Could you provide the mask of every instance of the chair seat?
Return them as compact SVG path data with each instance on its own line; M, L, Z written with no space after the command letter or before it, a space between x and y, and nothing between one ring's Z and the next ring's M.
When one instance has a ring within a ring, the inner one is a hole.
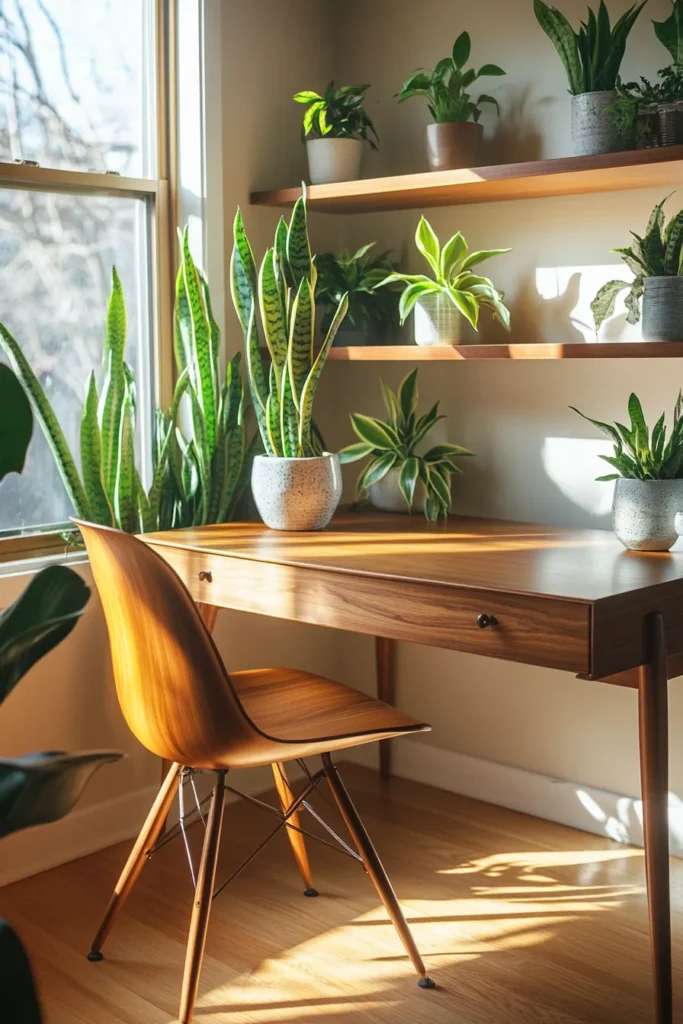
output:
M271 668L230 673L230 678L244 710L263 737L253 749L240 751L239 765L232 755L225 767L246 767L300 758L406 734L430 730L428 725L417 721L398 709L347 686L319 676L295 670Z

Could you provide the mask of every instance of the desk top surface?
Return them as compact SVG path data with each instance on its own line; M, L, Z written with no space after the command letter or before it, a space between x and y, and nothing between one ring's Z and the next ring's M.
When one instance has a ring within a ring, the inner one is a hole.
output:
M272 531L260 523L233 523L148 534L143 539L155 546L170 546L200 553L391 579L523 594L542 595L582 602L591 602L676 581L683 587L683 551L646 554L626 551L609 531L574 529L497 520L452 516L445 523L428 524L421 515L406 516L364 510L339 513L325 531L301 533Z

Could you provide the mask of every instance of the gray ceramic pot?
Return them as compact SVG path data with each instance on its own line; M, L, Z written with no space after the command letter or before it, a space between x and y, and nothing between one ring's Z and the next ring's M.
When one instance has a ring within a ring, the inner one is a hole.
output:
M683 342L683 277L651 277L645 279L642 310L642 333L645 341L660 342Z
M400 469L390 469L380 481L370 486L368 490L370 501L374 507L386 512L401 513L407 514L410 510L402 493L399 486Z
M615 126L614 114L610 109L616 100L616 93L613 89L579 94L571 96L571 130L574 153L577 157L618 151L623 148L622 140Z
M654 481L644 481L621 478L616 481L612 518L615 535L626 548L644 551L668 551L678 538L677 513L683 512L683 479ZM678 518L678 527L682 526L682 517Z
M339 503L342 491L341 467L338 455L327 453L317 458L283 458L264 456L255 456L251 479L253 496L258 511L266 525L273 529L295 531L321 530L327 526Z

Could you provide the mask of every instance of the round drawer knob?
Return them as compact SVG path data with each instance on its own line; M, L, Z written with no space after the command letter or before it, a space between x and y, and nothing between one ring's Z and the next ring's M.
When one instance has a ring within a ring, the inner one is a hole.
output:
M478 616L477 620L477 624L479 628L484 629L490 626L494 626L494 627L498 625L498 619L494 616L483 613Z
M200 571L198 575L199 581L212 582L212 573L209 571Z

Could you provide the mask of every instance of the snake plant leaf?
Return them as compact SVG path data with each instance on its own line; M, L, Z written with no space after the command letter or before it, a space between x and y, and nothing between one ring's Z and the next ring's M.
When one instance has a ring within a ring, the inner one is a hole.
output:
M245 435L243 430L231 429L227 441L227 467L223 482L223 487L220 499L217 522L225 522L231 514L238 499L239 486L243 470L245 455Z
M360 413L353 413L350 418L355 433L362 441L381 451L393 450L399 446L398 436L389 426L374 418Z
M205 525L208 521L211 486L211 467L212 453L209 447L209 442L206 419L202 414L200 399L194 388L191 385L188 389L192 407L193 439L191 443L196 455L196 460L199 477L200 499L200 507L196 513L194 525Z
M135 532L138 525L135 480L135 462L134 439L133 410L130 392L126 389L122 405L120 421L120 430L117 449L118 453L113 505L117 527L129 533Z
M0 613L0 704L34 664L62 641L74 628L90 597L90 590L77 573L67 567L56 565L41 570L13 603Z
M624 55L628 37L647 0L643 0L640 5L634 5L625 12L615 24L611 36L611 45L606 59L602 65L600 75L595 84L597 89L609 89L614 88Z
M311 429L313 402L320 377L330 348L339 328L348 310L348 294L345 293L340 301L324 340L307 378L301 393L299 415L299 447L304 450L308 441Z
M399 486L408 507L410 510L412 507L416 487L419 477L419 461L417 457L411 455L402 465L399 477Z
M152 514L151 506L149 498L144 488L142 481L136 468L134 466L134 478L133 482L134 504L136 513L137 523L136 532L146 533L151 531L156 528L156 521Z
M0 482L9 472L21 473L24 466L27 450L31 440L33 428L33 416L30 402L19 379L6 364L0 364L0 461Z
M594 419L584 414L574 406L569 406L570 409L592 424L609 437L613 441L615 445L621 445L621 441L620 436L616 428L610 424L605 423Z
M649 432L645 420L642 408L640 401L635 393L631 393L628 402L628 410L631 422L631 431L634 437L636 452L640 455L649 450Z
M219 420L215 450L211 459L210 470L210 489L207 499L207 508L206 523L213 523L217 521L224 484L226 479L227 453L226 436L223 421Z
M593 316L596 333L600 328L604 321L613 315L617 299L619 295L623 290L632 287L628 282L616 280L612 280L601 287L596 294L590 305Z
M240 374L241 352L236 352L228 363L226 370L225 397L222 405L224 417L224 432L226 436L230 430L234 429L241 421L241 415L244 399L244 393Z
M288 226L285 218L281 216L276 231L274 240L275 260L275 265L278 277L278 282L281 289L283 308L287 310L287 290L293 286L293 281L287 259L287 248Z
M259 408L265 410L269 390L262 358L256 322L256 311L254 306L251 312L245 345L245 349L247 361L248 378L257 416Z
M297 408L294 399L289 369L285 367L282 376L280 398L280 436L282 445L283 455L290 458L303 457L304 453L299 441Z
M375 450L372 444L365 442L359 442L347 446L338 453L341 465L352 463L364 458L370 454Z
M311 276L312 260L307 227L307 218L305 196L301 196L295 203L290 220L287 238L287 263L291 276L292 287L298 287L302 278Z
M314 313L315 309L314 290L309 280L302 278L293 301L290 320L290 331L287 352L287 360L292 397L297 410L301 408L301 397L304 385L311 370L313 358L314 324Z
M214 315L211 300L209 284L205 274L200 268L197 268L205 307L210 330L210 341L211 357L214 370L214 377L217 381L221 342L221 331Z
M119 454L118 446L121 433L121 418L126 387L125 354L127 331L127 320L124 297L121 282L114 267L112 271L112 284L106 317L103 361L106 371L98 414L101 434L103 483L109 499L113 501L117 474Z
M282 295L276 278L274 249L270 248L266 252L260 268L258 283L259 305L266 343L276 370L277 380L281 381L283 370L287 362L288 342L285 319L285 311L282 304Z
M89 380L81 423L80 438L80 451L83 482L93 521L101 525L114 526L113 509L104 489L102 465L102 450L100 430L98 419L98 395L94 372L92 372Z
M664 262L667 273L678 277L683 243L683 209L670 220L666 228L664 236L665 246Z
M174 355L177 372L181 372L188 366L192 359L191 322L191 316L184 281L183 268L181 264L176 276L174 307L174 322L173 327Z
M90 778L102 765L120 760L123 754L113 751L99 751L90 753L70 754L62 752L48 752L25 755L17 758L0 760L0 838L22 829L57 821L70 812L82 794Z
M91 519L91 512L76 464L61 427L38 379L34 373L16 340L3 324L0 324L0 341L7 354L13 369L31 403L34 414L39 423L48 442L67 493L77 514L82 518Z
M192 389L195 393L204 423L204 430L209 459L213 453L216 444L217 414L216 404L217 384L211 344L210 326L205 305L200 277L190 251L188 229L186 228L183 237L183 275L191 319L193 361L191 375Z
M231 262L231 290L233 301L246 338L252 309L255 303L258 290L258 278L254 256L245 230L241 212L238 208L234 223L233 230L234 243Z
M267 439L274 455L278 457L283 457L284 453L281 435L280 404L280 400L279 395L276 389L272 389L269 394L266 409Z
M189 367L182 371L175 386L172 404L168 416L169 426L158 454L149 494L150 518L153 524L152 529L156 529L160 514L160 507L163 483L167 471L169 455L175 439L175 424L179 412L181 400L189 385ZM179 485L182 491L182 477L179 472ZM175 466L179 469L177 461Z
M416 368L408 373L399 386L397 394L398 403L404 422L408 421L410 416L416 411L419 398L418 394L417 379L418 370Z
M541 0L534 0L534 9L536 17L541 27L555 47L567 73L571 94L577 94L583 91L583 71L576 44L574 32L566 17L557 9L548 5Z
M435 274L439 274L440 248L439 241L434 231L429 223L424 216L421 216L415 235L415 243L418 250L426 259Z
M675 0L669 17L661 22L653 21L654 30L657 38L666 48L669 52L675 65L680 67L683 63L683 5Z

